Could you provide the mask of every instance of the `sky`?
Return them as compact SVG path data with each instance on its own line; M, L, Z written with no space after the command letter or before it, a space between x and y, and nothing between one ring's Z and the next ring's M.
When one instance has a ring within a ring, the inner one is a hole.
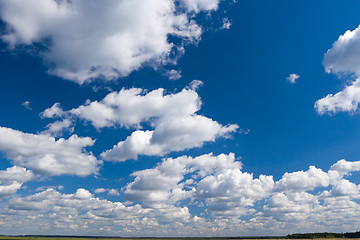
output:
M121 236L263 236L310 232L344 232L359 231L360 219L360 28L359 1L320 0L316 1L304 0L104 0L0 0L0 234L21 234Z

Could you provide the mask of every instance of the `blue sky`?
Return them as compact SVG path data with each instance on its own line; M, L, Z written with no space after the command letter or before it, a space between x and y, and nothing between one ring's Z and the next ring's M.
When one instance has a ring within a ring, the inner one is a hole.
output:
M136 236L236 236L281 235L298 232L331 231L335 232L358 231L360 211L359 159L360 123L359 113L360 93L360 18L358 1L297 1L287 0L267 1L183 0L111 1L0 0L1 33L0 74L0 222L1 234L50 234Z

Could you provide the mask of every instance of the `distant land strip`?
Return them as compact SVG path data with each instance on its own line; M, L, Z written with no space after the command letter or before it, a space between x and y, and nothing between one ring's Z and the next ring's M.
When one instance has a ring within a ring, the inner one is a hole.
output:
M286 236L263 236L241 237L181 237L183 238L177 237L124 237L90 236L81 236L59 235L14 235L10 236L6 235L0 235L0 240L45 240L49 239L54 240L69 240L73 239L80 240L91 240L96 239L113 240L129 240L133 239L137 240L146 239L152 239L167 240L165 239L174 240L179 240L183 239L190 240L208 240L215 239L213 240L232 239L337 239L341 238L352 239L360 238L360 231L356 232L336 233L327 232L319 233L300 233L290 234Z

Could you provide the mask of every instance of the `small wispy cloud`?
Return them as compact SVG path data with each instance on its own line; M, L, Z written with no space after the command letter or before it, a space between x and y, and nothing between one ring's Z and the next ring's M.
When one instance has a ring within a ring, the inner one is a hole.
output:
M29 110L32 110L30 106L30 101L26 101L21 104L21 105L25 108Z
M230 29L231 24L232 25L229 19L227 18L223 18L222 22L223 21L222 29Z
M300 77L300 75L293 73L289 75L286 79L286 80L292 84L295 84L297 79L301 78Z

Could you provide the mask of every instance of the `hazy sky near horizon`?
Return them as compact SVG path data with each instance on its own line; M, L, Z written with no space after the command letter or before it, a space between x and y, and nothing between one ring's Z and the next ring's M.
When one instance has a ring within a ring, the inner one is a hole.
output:
M360 224L360 26L360 1L350 0L345 4L338 0L300 1L288 0L116 0L0 0L0 227L0 234L41 234L127 236L241 236L282 235L298 232L340 232L357 231Z

